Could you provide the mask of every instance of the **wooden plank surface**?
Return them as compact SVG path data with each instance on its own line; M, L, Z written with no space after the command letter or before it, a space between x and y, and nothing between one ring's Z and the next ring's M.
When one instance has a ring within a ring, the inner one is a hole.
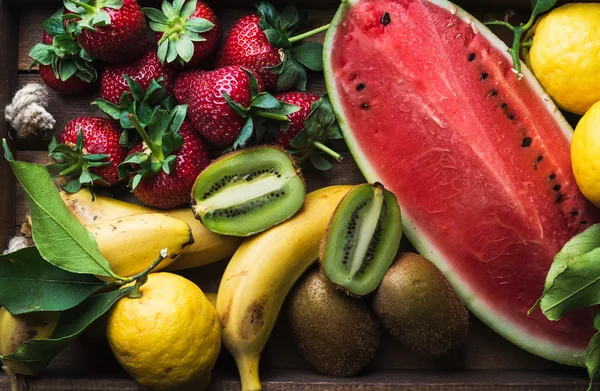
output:
M4 120L4 108L10 101L17 82L17 74L16 74L18 55L17 48L18 26L16 16L12 8L4 0L0 0L0 113L2 118L0 121L0 139L5 138L9 141L9 145L12 147L13 143L9 133L11 128ZM3 158L0 158L0 237L0 249L4 248L9 238L13 233L13 229L15 222L15 195L14 190L15 182L8 164Z
M266 371L263 376L264 391L366 391L370 390L387 391L580 391L585 390L587 383L584 374L559 371L553 373L543 372L508 371L470 371L465 372L447 371L423 371L407 370L370 372L354 378L335 379L319 375L307 370L286 370L284 371ZM43 378L29 381L29 391L136 391L144 389L122 375L99 379L84 379L61 374L56 374ZM209 391L239 391L240 387L235 375L230 372L215 372ZM0 377L0 387L8 385L6 378Z

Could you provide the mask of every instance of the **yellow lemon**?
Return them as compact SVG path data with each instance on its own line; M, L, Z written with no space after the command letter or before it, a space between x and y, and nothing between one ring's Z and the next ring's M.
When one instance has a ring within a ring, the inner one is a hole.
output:
M577 126L572 140L571 149L571 157L574 176L579 187L585 197L597 206L600 206L600 101L592 106L590 110L582 117Z
M140 384L154 390L183 390L188 388L200 391L205 389L210 381L210 375L220 350L221 342L220 328L216 311L201 290L195 284L180 276L168 273L157 273L148 275L148 281L140 289L142 298L125 297L117 302L108 315L107 337L114 355L126 371Z
M557 8L542 17L536 25L533 40L528 59L533 72L545 89L560 107L570 112L582 115L595 103L600 100L600 56L600 3L572 3Z

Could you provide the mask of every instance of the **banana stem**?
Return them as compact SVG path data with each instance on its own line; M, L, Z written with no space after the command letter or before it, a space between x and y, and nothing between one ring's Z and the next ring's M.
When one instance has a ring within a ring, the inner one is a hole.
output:
M327 24L325 25L320 27L309 31L290 38L288 39L290 43L294 43L310 37L324 31L328 30L331 24Z
M241 391L262 391L262 386L260 382L258 368L259 370L259 364L260 356L253 356L243 355L241 356L236 356L235 358L241 380Z
M343 160L343 157L338 153L332 149L328 147L322 143L318 141L314 141L313 144L314 146L328 155L340 162Z
M142 139L150 150L154 158L158 161L162 163L164 160L164 156L161 149L154 144L145 130L135 115L129 113L128 117L134 127Z

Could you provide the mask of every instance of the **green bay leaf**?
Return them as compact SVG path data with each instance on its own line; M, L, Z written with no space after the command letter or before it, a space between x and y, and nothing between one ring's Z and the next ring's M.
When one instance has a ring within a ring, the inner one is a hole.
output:
M0 307L5 307L11 314L16 315L30 312L47 311L63 311L75 307L99 289L109 284L102 281L91 275L71 273L52 265L42 258L37 248L33 246L0 256Z
M63 201L46 168L42 165L15 161L12 156L4 139L5 156L22 187L27 197L31 214L33 239L43 258L55 266L74 273L91 274L116 278L108 262L102 255L95 240L90 232L86 230L69 210Z
M60 317L59 323L51 339L34 339L20 346L14 354L6 356L0 356L0 359L8 361L16 361L26 363L28 367L38 371L43 371L56 355L75 340L94 321L104 314L120 299L130 293L133 287L129 287L123 289L92 296L87 299L76 307L62 313Z

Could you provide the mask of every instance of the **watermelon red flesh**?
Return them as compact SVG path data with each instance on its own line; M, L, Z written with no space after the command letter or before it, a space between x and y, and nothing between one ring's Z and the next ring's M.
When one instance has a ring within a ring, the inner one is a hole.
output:
M538 311L530 316L526 313L543 291L544 281L554 256L570 238L598 220L597 212L581 195L572 175L569 152L571 129L528 71L520 80L512 69L506 46L482 25L463 11L443 0L356 0L343 3L328 34L325 55L327 86L347 141L360 167L369 181L380 181L397 196L403 212L406 233L418 250L444 271L471 310L492 328L510 340L533 353L561 363L581 365L587 343L594 332L591 311L575 311L559 322L550 322Z

